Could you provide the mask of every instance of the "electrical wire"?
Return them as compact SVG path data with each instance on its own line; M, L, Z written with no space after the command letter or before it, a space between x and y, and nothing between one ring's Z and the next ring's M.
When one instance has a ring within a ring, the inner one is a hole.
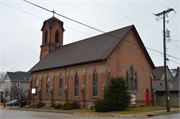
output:
M130 3L123 0L120 0L125 3L138 9L150 14L154 14L144 9L138 7L132 4L130 4ZM90 0L92 1L94 0Z
M35 6L45 10L49 12L51 12L57 15L65 18L72 21L82 25L90 28L100 32L108 35L121 40L123 38L120 38L111 34L110 34L98 29L85 24L78 21L77 21L65 16L55 12L47 9L35 4L30 2L26 0L22 0L24 1ZM161 52L156 50L143 46L140 45L129 41L125 39L124 40L126 41L139 46L142 47L143 47L150 50L157 52L161 54L164 54ZM180 60L180 59L177 58L173 56L166 54L167 56Z
M106 9L107 9L112 12L116 14L126 18L134 21L143 25L151 28L159 31L163 31L161 30L146 24L138 21L134 19L119 13L104 6L96 2L91 0L91 1L100 6Z
M180 47L171 42L171 44L177 47L178 48L180 48Z
M36 15L30 13L17 8L11 6L4 3L0 2L0 4L2 4L9 7L22 12L30 15L41 19L45 20L45 18L40 17ZM72 28L65 25L66 28L73 30L86 35L91 36L91 35L78 30Z
M154 1L160 5L169 9L170 8L166 6L155 0ZM175 12L179 17L180 15L179 14Z

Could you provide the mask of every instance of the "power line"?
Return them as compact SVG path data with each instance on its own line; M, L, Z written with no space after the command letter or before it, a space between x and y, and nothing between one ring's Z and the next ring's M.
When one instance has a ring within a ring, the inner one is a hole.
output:
M0 2L2 4L9 7L22 12L33 16L41 19L45 20L45 19L36 15L30 13L17 8L11 6L4 3ZM65 25L65 27L78 32L83 34L91 36L91 35L78 30L72 28Z
M169 9L170 8L166 6L155 0L154 1L160 5ZM180 15L179 14L175 12L179 17Z
M125 3L138 9L150 14L154 14L144 9L138 7L132 4L130 4L130 3L123 0L120 1L123 1ZM92 0L91 0L91 1L95 2Z
M172 44L178 48L180 48L180 47L171 42L171 44Z
M148 25L144 23L138 21L134 19L119 13L104 6L96 2L91 0L91 1L100 6L106 9L107 9L112 12L116 14L129 19L139 23L143 25L151 28L159 31L163 31L161 30L156 28Z
M118 39L122 39L118 37L111 34L110 34L98 29L85 24L78 21L77 21L65 16L55 12L47 9L35 4L30 2L26 0L22 0L24 1L35 6L45 10L49 12L51 12L57 15L65 18L72 21L82 25L90 28L100 32L108 35ZM132 42L128 41L126 39L124 40L133 44L137 45L141 47L143 47L150 50L157 52L161 54L164 54L161 52L156 50L143 46L140 45ZM166 54L167 55L170 57L180 60L180 59L177 58L173 56Z
M170 41L180 42L179 40L172 40Z

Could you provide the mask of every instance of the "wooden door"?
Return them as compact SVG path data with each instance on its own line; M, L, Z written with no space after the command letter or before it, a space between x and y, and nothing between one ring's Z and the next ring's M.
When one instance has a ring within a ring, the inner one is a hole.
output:
M146 89L146 94L145 92L146 98L146 106L149 106L149 91L150 90Z

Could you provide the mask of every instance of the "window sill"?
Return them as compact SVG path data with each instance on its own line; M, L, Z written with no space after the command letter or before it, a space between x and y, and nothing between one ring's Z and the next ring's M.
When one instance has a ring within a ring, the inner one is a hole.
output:
M130 93L133 93L138 94L140 92L138 91L134 91L130 90Z
M59 96L58 99L63 99L63 97L61 96Z
M79 96L74 96L73 99L79 99Z
M90 98L92 99L98 99L98 96L94 96L92 97Z
M45 98L49 98L49 96L45 96Z

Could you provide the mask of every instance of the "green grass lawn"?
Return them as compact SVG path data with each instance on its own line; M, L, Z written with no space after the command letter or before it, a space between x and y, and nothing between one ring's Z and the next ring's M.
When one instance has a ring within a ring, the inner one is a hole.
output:
M151 111L162 110L166 110L166 107L158 106L147 106L145 107L139 107L133 108L135 107L130 107L123 111L112 111L109 113L113 113L126 114L133 113L146 112Z
M132 107L128 107L126 110L122 111L111 111L107 113L111 113L126 114L133 113L146 112L151 111L162 110L166 110L166 107L162 106L147 106L145 107L135 107L137 108ZM95 112L95 110L85 109L73 109L73 111L78 111L91 112Z

